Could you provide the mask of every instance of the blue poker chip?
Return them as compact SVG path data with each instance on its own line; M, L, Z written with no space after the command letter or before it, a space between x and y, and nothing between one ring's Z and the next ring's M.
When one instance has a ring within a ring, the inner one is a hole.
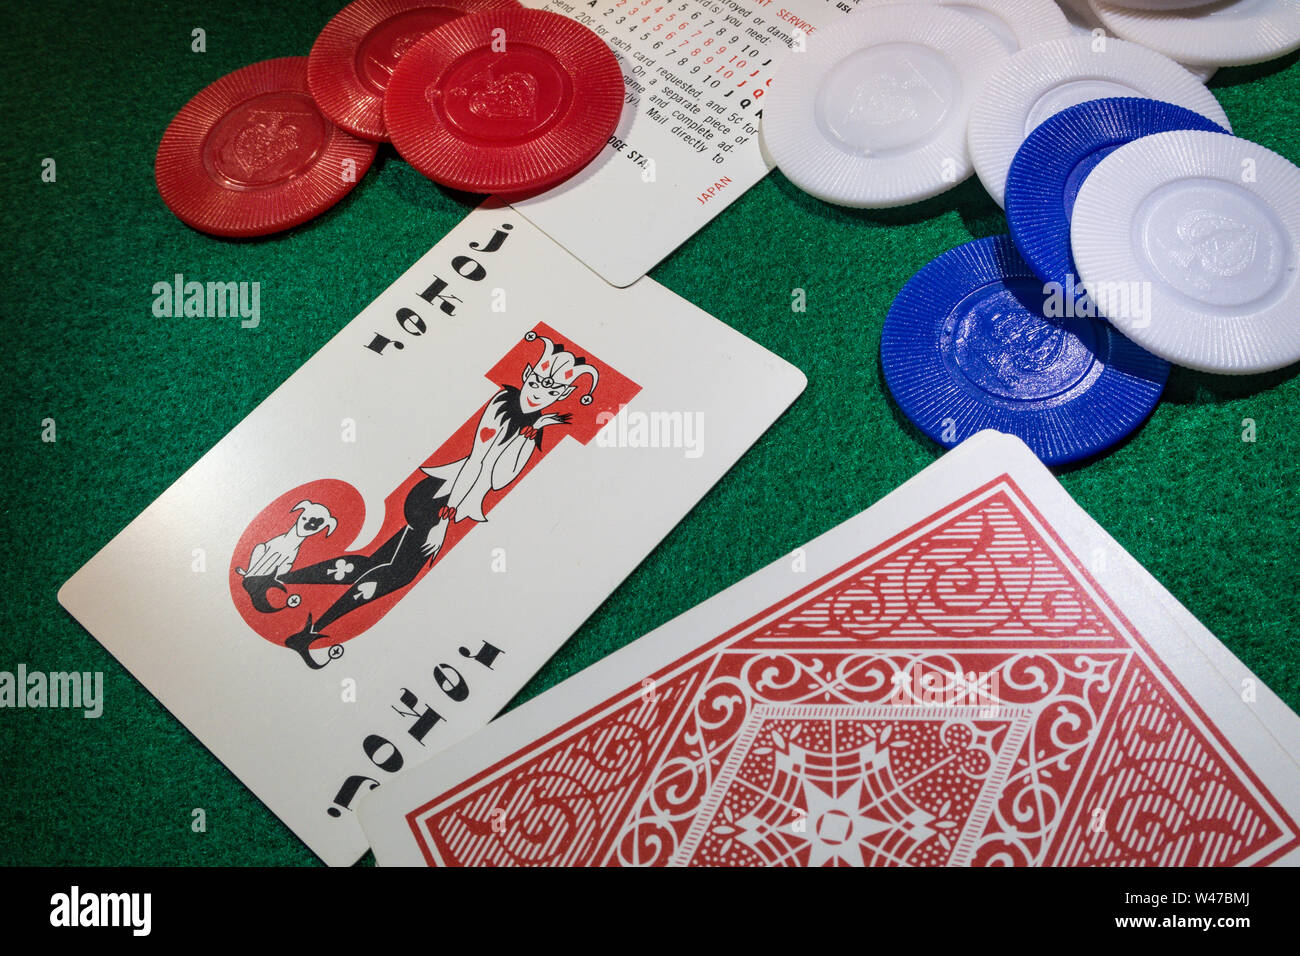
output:
M1080 314L1062 296L1048 297L1043 283L1018 253L1009 235L977 240L943 254L914 275L896 298L884 323L880 353L886 382L901 410L924 434L950 448L983 429L994 429L1021 438L1046 465L1060 465L1097 455L1137 429L1157 405L1169 373L1170 364L1138 347L1102 319Z
M1229 134L1227 130L1193 110L1157 100L1140 98L1113 98L1089 101L1067 109L1046 120L1031 133L1019 149L1011 165L1006 184L1005 208L1013 239L1022 256L1042 280L1074 291L1078 280L1071 248L1071 218L1075 200L1086 178L1101 161L1119 147L1147 135L1180 130L1200 130Z

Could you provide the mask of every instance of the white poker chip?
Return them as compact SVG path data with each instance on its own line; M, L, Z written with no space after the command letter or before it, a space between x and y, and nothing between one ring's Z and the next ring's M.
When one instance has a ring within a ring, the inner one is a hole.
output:
M991 30L999 39L1009 54L1029 46L1071 36L1071 30L1063 12L1053 4L1037 0L871 0L874 5L921 3L949 8L974 17Z
M1104 159L1085 181L1073 209L1072 244L1080 279L1101 312L1125 335L1154 354L1174 363L1207 372L1242 374L1276 370L1300 359L1300 262L1300 169L1270 150L1240 138L1200 130L1156 134L1128 143Z
M1105 26L1119 36L1150 47L1185 63L1221 66L1250 65L1283 56L1300 48L1300 0L1228 0L1203 9L1189 10L1139 10L1095 0L1091 0L1094 11Z
M1090 36L1098 29L1109 35L1114 35L1107 30L1094 12L1088 0L1056 0L1057 5L1063 14L1073 35ZM1217 71L1218 67L1181 63L1185 68L1204 83L1208 82Z
M972 102L991 73L1008 57L997 36L971 16L936 6L885 5L863 8L818 30L808 39L806 52L791 52L773 75L762 121L761 139L768 156L795 186L824 201L861 208L884 208L932 198L968 178L972 170L965 134Z
M1117 97L1143 97L1165 101L1196 111L1226 129L1231 129L1226 114L1211 92L1183 67L1161 54L1137 44L1112 38L1075 37L1031 47L1014 54L989 78L970 113L969 142L973 163L983 185L999 205L1003 205L1006 177L1012 161L1023 141L1041 122L1064 109L1094 99Z

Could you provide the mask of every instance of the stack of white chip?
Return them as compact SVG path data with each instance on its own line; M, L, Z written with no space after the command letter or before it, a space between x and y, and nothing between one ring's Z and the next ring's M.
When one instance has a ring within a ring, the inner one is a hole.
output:
M1214 95L1180 62L1205 68L1252 63L1300 49L1300 0L1122 0L1123 7L1094 0L1061 0L1060 18L1040 0L866 0L857 11L817 31L779 67L772 81L762 123L763 148L791 182L813 196L848 207L881 208L928 200L977 173L990 195L1002 205L1008 171L1024 139L1045 120L1076 104L1113 97L1140 97L1183 106L1229 131L1232 125ZM1181 131L1145 136L1114 149L1084 178L1073 206L1070 243L1083 287L1121 288L1147 302L1147 307L1110 315L1101 300L1093 304L1127 337L1168 362L1221 374L1268 372L1300 358L1300 168L1261 146L1220 132ZM1104 27L1080 34L1079 4L1091 2ZM1111 38L1105 29L1143 41Z
M1065 17L1072 33L1076 35L1096 36L1098 31L1103 35L1113 36L1105 27L1092 8L1089 0L1056 0L1057 5ZM1182 65L1203 82L1208 82L1217 71L1217 66L1200 66L1183 63Z
M1006 177L1014 156L1026 137L1043 121L1069 107L1094 99L1132 96L1161 100L1191 109L1229 130L1228 118L1212 93L1176 62L1142 45L1103 37L1074 37L1030 47L1012 56L988 79L972 111L969 124L969 145L975 169L989 194L1003 206Z
M1105 27L1118 36L1150 47L1190 66L1211 67L1251 65L1284 56L1300 48L1300 0L1155 0L1089 0L1094 13Z

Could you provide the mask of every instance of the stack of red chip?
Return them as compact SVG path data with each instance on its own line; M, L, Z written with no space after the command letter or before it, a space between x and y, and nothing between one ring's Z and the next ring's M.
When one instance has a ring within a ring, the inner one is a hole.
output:
M401 156L435 182L460 190L518 196L550 188L575 174L597 156L617 126L624 98L622 71L605 42L587 28L559 14L519 7L515 0L355 0L327 23L308 56L270 60L230 73L203 90L180 111L166 130L156 160L157 185L165 202L180 219L200 231L231 237L260 236L296 226L329 209L351 190L372 164L379 141L391 140Z
M398 61L410 47L437 28L464 15L498 8L519 9L517 0L355 0L337 14L326 25L312 46L308 64L308 85L320 109L343 129L366 139L387 142L389 138L383 116L384 94Z

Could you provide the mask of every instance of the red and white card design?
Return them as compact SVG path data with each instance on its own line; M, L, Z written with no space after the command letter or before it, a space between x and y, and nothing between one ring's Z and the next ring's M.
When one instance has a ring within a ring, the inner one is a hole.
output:
M1018 440L988 433L977 436L874 507L392 781L361 804L360 818L381 865L1255 865L1300 859L1300 721L1085 514Z
M541 666L800 393L806 381L797 369L649 279L620 290L607 284L508 207L490 199L466 217L74 575L58 592L61 604L329 865L353 864L367 848L353 809L356 796L387 784L401 769L488 724Z

